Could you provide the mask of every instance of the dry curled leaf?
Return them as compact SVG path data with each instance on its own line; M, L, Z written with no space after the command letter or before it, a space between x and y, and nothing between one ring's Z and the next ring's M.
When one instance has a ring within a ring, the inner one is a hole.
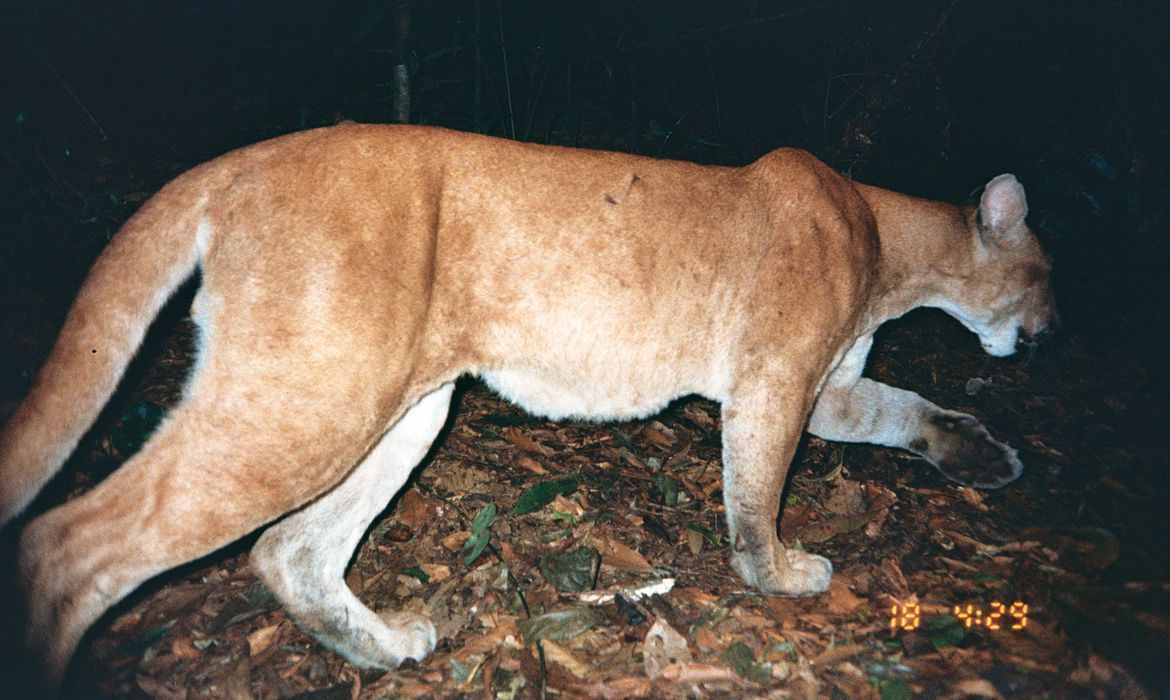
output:
M603 566L610 567L618 570L645 573L653 572L654 568L638 551L609 536L599 536L595 534L587 538L587 543L594 548L601 554Z
M654 623L648 631L643 642L643 665L646 675L651 678L657 678L663 675L667 667L676 664L689 664L692 660L692 656L688 648L687 640L664 620L660 618L656 618Z
M261 653L270 647L279 628L279 624L276 625L270 625L257 630L248 635L247 639L248 643L250 656L255 656Z
M544 650L547 659L564 667L577 678L586 678L595 670L592 666L574 656L569 650L553 641L545 639L542 643Z
M514 427L510 427L503 430L503 435L511 444L524 451L541 455L547 457L554 456L555 451L535 441L518 428Z

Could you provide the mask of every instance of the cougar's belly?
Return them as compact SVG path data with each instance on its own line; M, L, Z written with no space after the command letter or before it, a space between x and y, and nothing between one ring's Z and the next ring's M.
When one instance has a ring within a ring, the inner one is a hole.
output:
M579 418L602 421L640 418L658 413L672 400L688 394L704 392L702 386L677 367L636 361L630 364L608 363L577 363L563 364L523 363L479 372L481 378L494 390L526 411L552 419Z

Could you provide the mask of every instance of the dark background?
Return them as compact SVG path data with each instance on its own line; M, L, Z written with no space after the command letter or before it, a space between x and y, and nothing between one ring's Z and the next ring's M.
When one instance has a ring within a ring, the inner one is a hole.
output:
M563 0L484 2L437 0L410 4L411 121L534 141L610 149L711 163L744 164L777 146L801 146L858 180L935 198L964 202L998 172L1014 172L1028 189L1032 225L1054 258L1057 293L1067 332L1100 367L1122 372L1134 407L1164 410L1170 400L1165 348L1170 296L1170 4L1158 0L1074 3L1055 0L751 1L570 2ZM345 120L389 121L398 5L394 2L317 3L211 0L204 2L11 2L0 21L0 418L28 387L85 272L110 236L149 194L180 172L229 149L281 134ZM1166 467L1163 439L1145 464Z
M598 147L707 162L742 164L779 145L802 146L856 179L925 196L962 201L994 174L1013 171L1028 188L1034 226L1054 257L1066 320L1088 324L1105 334L1130 333L1133 350L1158 353L1166 315L1170 210L1168 54L1170 7L1160 2L787 2L475 2L414 2L409 57L413 86L412 121L537 141ZM9 334L37 317L54 323L97 251L141 200L178 172L238 145L339 120L388 121L395 49L395 3L239 2L12 3L4 16L0 190L0 319L5 361L22 370L38 364L45 351ZM13 393L13 366L5 364L4 380Z

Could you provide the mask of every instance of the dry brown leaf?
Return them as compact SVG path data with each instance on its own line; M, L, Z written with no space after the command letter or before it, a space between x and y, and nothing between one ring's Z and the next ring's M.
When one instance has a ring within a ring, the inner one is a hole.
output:
M841 516L825 521L813 522L801 528L796 535L797 539L807 543L820 543L825 542L838 535L847 533L865 526L871 518L877 515L883 508L879 508L854 515Z
M452 533L439 542L443 547L450 551L459 551L470 536L470 532L465 530L461 530Z
M521 454L515 457L514 462L516 465L538 475L544 475L549 472L539 463L531 457L525 454Z
M139 688L149 697L156 700L185 700L188 696L187 689L178 687L172 684L166 684L151 677L144 674L137 674L135 681Z
M228 700L253 700L254 696L251 691L250 682L252 667L251 657L243 657L238 660L223 680L219 688L222 692L222 696Z
M661 677L671 665L688 664L693 660L686 639L663 619L657 618L644 637L642 654L644 671L651 679Z
M679 684L694 683L730 682L740 686L746 683L734 670L723 666L695 663L676 663L664 667L659 677L661 680Z
M563 495L557 494L549 506L553 509L561 513L567 514L579 519L583 517L585 513L585 509L576 501L576 494L571 498L567 498Z
M897 561L891 557L886 557L875 571L875 584L878 590L887 594L898 601L908 602L911 592Z
M486 655L494 651L510 637L514 640L519 640L520 634L514 619L500 616L494 620L495 626L487 631L475 637L461 648L451 654L450 657L463 662L474 655Z
M407 678L394 686L394 691L391 695L413 698L430 698L434 696L435 692L435 684L443 682L441 677L437 682L424 682Z
M673 443L677 442L679 438L675 430L656 419L652 419L647 426L659 432L669 439Z
M964 502L974 507L982 512L987 512L991 509L984 503L984 498L983 493L972 488L964 486L959 486L958 490Z
M503 430L503 435L506 440L518 448L527 452L539 454L546 457L550 457L555 454L554 450L539 443L534 440L517 427L509 427Z
M642 697L648 696L653 688L649 679L642 677L626 677L608 681L600 684L593 684L578 689L590 697L602 698L604 700L623 700L627 698Z
M688 436L684 436L684 441L682 445L671 454L663 466L664 469L669 470L673 469L678 466L683 462L687 460L693 444L692 439Z
M632 466L639 470L646 469L646 464L643 460L628 449L624 448L620 448L618 452L619 457L624 460Z
M640 553L619 541L608 536L602 536L594 533L585 541L602 555L602 565L619 570L643 573L654 572L654 568Z
M356 567L354 567L345 575L344 579L347 586L353 590L356 595L362 595L364 591L364 585L362 577L362 572Z
M1003 696L999 693L991 682L985 679L977 678L975 679L966 679L957 681L952 685L952 690L962 697L972 696L992 700L1001 700Z
M1058 662L1069 654L1067 638L1057 630L1055 624L1046 624L1029 616L1026 628L1023 630L997 636L997 645L1015 655L1025 657L1038 664L1046 662Z
M548 639L541 641L547 659L564 667L577 678L587 678L595 669L589 664L576 658L569 650L553 641Z
M708 627L701 627L695 630L693 636L695 643L698 648L708 652L719 650L724 646L714 631Z
M119 616L110 627L110 631L117 633L122 633L133 629L141 623L143 615L140 611L133 611L132 612Z
M804 503L783 507L780 526L781 530L781 538L787 542L792 541L795 535L811 522L817 513L815 509Z
M719 600L719 596L712 593L696 587L692 586L688 587L675 588L671 596L685 600L697 605L704 606L710 605Z
M813 665L826 666L834 665L844 660L852 658L866 652L867 646L860 644L848 644L828 649L810 660Z
M248 635L247 639L249 648L249 655L254 657L266 650L271 645L276 634L279 628L279 624L267 626L257 630Z
M174 657L182 659L190 659L197 658L200 654L199 650L194 647L189 640L181 639L172 640L170 647L170 652Z
M877 511L871 519L866 524L864 530L865 535L870 538L877 538L880 534L891 510L887 506Z
M866 508L863 488L860 482L842 478L836 481L828 498L825 503L826 508L831 512L839 516L852 516L865 512Z
M429 582L434 583L440 582L446 580L451 574L451 570L450 566L441 564L421 564L420 567L429 578Z
M941 556L937 558L940 562L953 569L967 573L974 574L979 572L978 568L965 562Z
M687 543L689 549L693 555L697 556L702 552L704 538L702 534L694 530L688 529L685 532Z
M715 426L715 420L700 406L696 404L691 404L684 407L683 412L685 415L703 430L712 430Z
M1164 633L1170 633L1170 618L1148 611L1136 611L1133 616L1143 625L1149 629Z
M647 426L641 431L641 437L650 442L657 445L668 448L673 446L674 442L663 433L653 427Z
M1057 461L1067 461L1066 455L1060 451L1048 445L1042 440L1040 436L1034 435L1028 435L1023 438L1027 441L1032 449L1045 455Z
M531 559L519 557L510 542L502 541L497 544L497 548L503 561L512 564L523 559L528 565L533 565Z
M434 502L424 496L416 488L412 488L403 493L393 514L397 520L412 530L416 530L429 520Z
M849 614L860 606L868 603L868 601L855 595L840 577L834 577L831 581L830 586L823 599L830 612L834 614Z
M773 618L762 615L748 608L736 606L731 609L727 624L720 626L720 631L725 633L734 630L738 632L745 630L759 630L775 626L778 622Z

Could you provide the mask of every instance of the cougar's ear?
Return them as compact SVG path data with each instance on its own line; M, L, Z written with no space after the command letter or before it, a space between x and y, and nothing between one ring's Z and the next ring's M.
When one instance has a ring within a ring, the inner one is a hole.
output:
M1025 193L1023 187L1013 174L1003 174L994 178L986 185L980 201L977 220L980 235L987 242L1005 243L1011 241L1022 232L1022 228L1028 209Z

